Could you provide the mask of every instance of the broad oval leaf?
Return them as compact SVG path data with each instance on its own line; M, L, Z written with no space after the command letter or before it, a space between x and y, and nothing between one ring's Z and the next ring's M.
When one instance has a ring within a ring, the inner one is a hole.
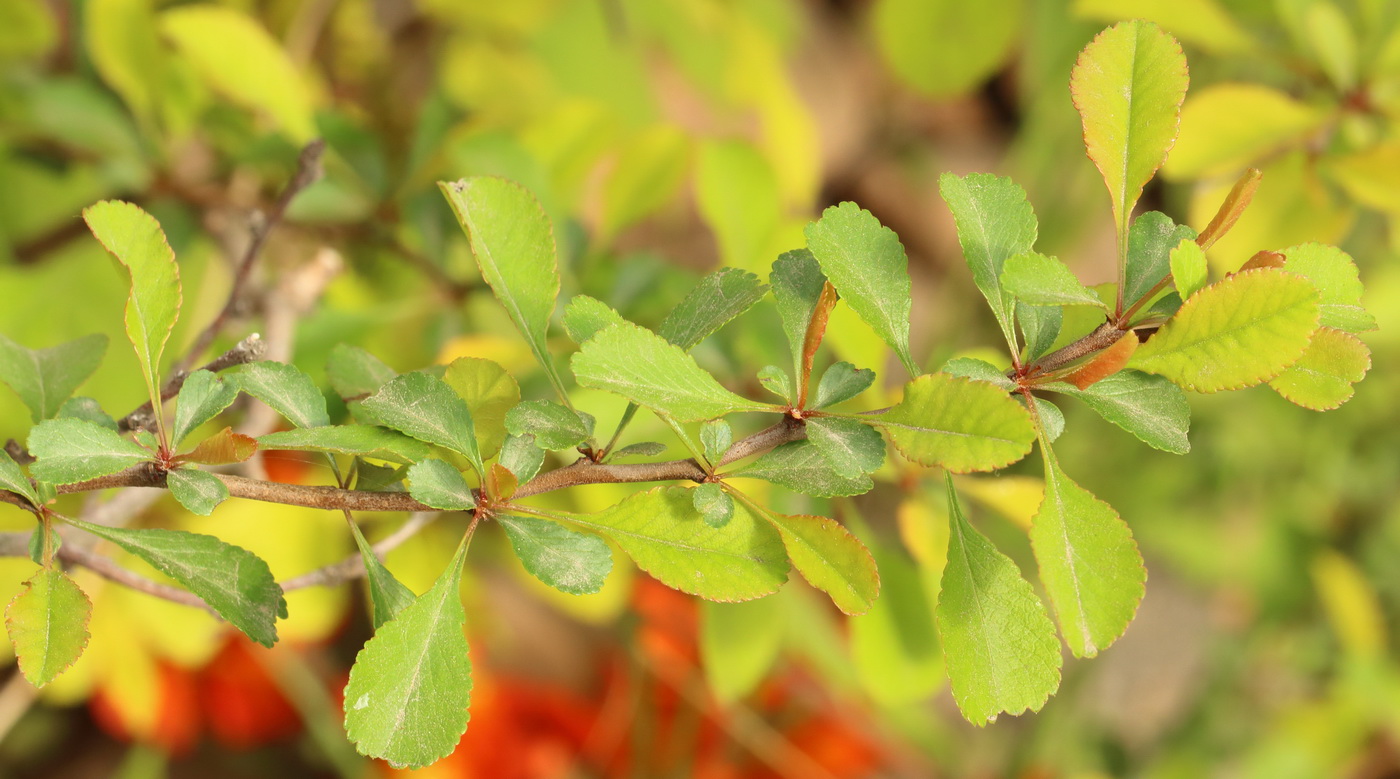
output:
M1149 21L1127 21L1101 32L1081 53L1071 74L1071 90L1075 107L1081 115L1088 154L1100 171L1110 193L1115 222L1123 235L1130 215L1145 185L1163 163L1176 137L1182 104L1189 81L1185 56L1176 40Z
M1183 392L1177 385L1162 377L1126 369L1105 378L1082 390L1068 384L1060 383L1045 385L1044 389L1060 392L1079 398L1099 415L1158 450L1184 455L1191 449L1187 435L1190 421L1190 408Z
M992 384L936 373L920 377L906 386L904 400L884 414L871 418L871 423L885 428L894 446L913 462L928 466L941 466L956 473L996 470L1019 460L1029 452L1035 435L1030 413L1002 390Z
M699 421L715 418L735 411L777 411L777 407L748 400L729 391L700 367L690 355L654 333L635 325L627 323L610 327L586 341L572 359L573 372L583 386L611 391L680 422Z
M161 571L202 599L222 617L258 643L270 648L277 640L276 620L287 615L286 601L266 562L247 550L207 535L158 528L128 529L106 527L71 518L64 519L72 525L117 545Z
M518 484L525 484L537 474L545 459L545 451L534 444L534 437L530 435L516 436L508 436L500 451L499 464L506 468L516 477Z
M1308 279L1319 290L1321 305L1320 325L1355 333L1376 329L1375 318L1361 306L1361 300L1364 289L1355 263L1347 253L1336 247L1313 243L1309 243L1280 250L1286 258L1285 269Z
M72 394L100 365L109 341L105 335L93 334L46 349L30 350L0 334L0 381L10 386L29 409L34 423L55 416Z
M271 433L257 439L259 447L265 450L278 450L324 452L389 461L401 464L410 464L426 458L431 450L424 442L393 430L377 426L353 424L302 428Z
M39 496L33 485L18 465L4 449L0 447L0 490L7 490L17 494L26 499L32 505L39 506Z
M667 586L714 601L738 601L752 599L773 593L785 583L790 565L780 536L768 523L738 504L732 519L722 527L708 526L693 507L690 490L682 487L659 487L630 496L618 504L597 514L558 514L557 518L608 538L622 548L642 568ZM556 513L542 514L548 518L556 518Z
M555 403L541 400L520 402L505 415L505 428L513 435L533 435L538 446L548 450L561 450L573 448L587 440L590 432L577 412Z
M445 510L467 510L476 507L476 496L459 471L446 462L435 458L430 458L417 463L410 467L408 474L410 485L410 493L415 500L434 508Z
M825 456L837 475L850 479L877 470L885 460L885 443L879 432L863 422L848 418L832 417L811 417L806 420L807 439Z
M1163 376L1188 389L1205 393L1252 386L1271 379L1302 355L1319 320L1318 294L1313 285L1300 276L1272 269L1258 269L1237 274L1204 288L1184 302L1175 316L1135 352L1127 367Z
M234 375L240 389L272 408L298 428L313 428L330 424L325 398L309 376L294 366L273 361L261 361L247 364Z
M805 231L809 250L831 283L851 308L895 351L912 376L919 373L909 350L909 320L912 307L911 284L907 270L908 260L904 248L894 232L881 224L871 213L849 201L826 209L818 221L808 225Z
M767 518L779 532L793 565L811 585L827 593L838 608L848 615L860 615L868 612L880 593L880 577L873 558L864 544L840 524L829 518L805 515L793 516L764 512Z
M441 377L466 403L472 418L474 431L482 458L490 458L498 452L506 436L505 414L520 401L519 385L500 364L487 359L471 357L462 357L451 361Z
M525 517L500 515L495 518L504 530L517 556L526 570L545 584L567 593L576 595L596 593L601 590L613 566L612 552L601 538L569 529L554 521Z
M385 760L395 767L421 767L435 762L453 751L467 727L472 684L467 642L464 633L465 613L459 592L466 539L433 586L392 620L382 625L356 656L344 693L345 729L360 753Z
M239 392L239 385L234 381L229 381L207 370L196 370L187 377L176 399L176 407L171 435L171 444L177 448L195 428L212 419L234 402Z
M482 274L541 364L552 375L554 368L547 351L546 335L560 285L554 237L548 216L533 195L519 184L497 177L473 177L454 182L439 182L439 186L470 241L473 254Z
M1084 285L1065 264L1058 259L1034 252L1028 252L1007 258L1002 270L1001 284L1009 292L1023 302L1032 305L1088 305L1104 307L1103 303L1095 293Z
M764 454L743 468L723 474L727 477L743 477L763 479L800 493L821 497L847 496L862 494L873 488L873 480L864 473L850 478L837 473L826 456L812 442L803 440L784 444Z
M819 382L812 405L813 408L823 408L841 403L855 397L872 385L876 377L875 372L867 369L858 369L849 362L841 361L833 364L824 372Z
M401 375L388 382L372 396L362 401L361 407L379 423L427 443L445 447L468 458L479 474L485 473L474 430L473 418L465 401L442 380L423 372L414 372Z
M20 668L26 680L37 687L43 687L69 667L82 655L90 637L88 626L91 614L91 602L77 584L58 568L43 568L25 582L6 609L6 625Z
M128 467L153 459L154 453L102 426L80 419L55 419L43 421L31 430L28 440L28 449L37 461L30 466L30 472L36 479L53 484L66 484L79 482L118 472Z
M718 483L704 483L691 490L693 508L701 514L707 525L714 527L721 527L729 522L734 512L735 501L727 491Z
M1001 275L1007 258L1031 251L1037 237L1038 223L1024 190L1009 178L977 172L963 177L944 172L939 179L941 195L954 217L960 244L975 283L988 302L1008 342L1015 342L1011 324L1013 315L1012 300L1001 288Z
M1038 711L1060 684L1061 650L1045 608L1013 561L966 521L949 478L948 482L950 528L947 559L935 614L953 695L964 718L979 726L995 721L1000 712L1018 714L1026 710Z
M102 201L84 210L83 217L92 233L110 254L126 269L131 286L125 313L126 333L135 348L151 400L156 404L160 386L158 375L161 357L181 306L181 287L174 255L158 222L137 206L121 201Z
M229 497L228 486L214 474L191 468L179 468L168 472L166 476L166 484L172 496L189 511L202 516L208 516L221 503Z
M668 315L657 331L660 336L684 350L688 351L733 319L746 311L761 299L768 289L755 274L736 268L721 268L703 278Z
M624 323L628 321L615 310L595 298L585 295L578 295L571 299L563 314L563 324L571 339L580 346L594 335L612 325Z
M1045 464L1045 497L1031 524L1030 538L1042 581L1058 617L1064 639L1076 657L1092 657L1120 637L1134 617L1145 590L1146 570L1130 529L1113 508L1068 478L1063 472L1052 450L1042 441Z
M1304 355L1269 382L1269 386L1286 399L1302 407L1320 411L1337 408L1351 398L1354 392L1353 384L1362 380L1371 366L1370 350L1356 336L1341 330L1323 327L1314 334Z

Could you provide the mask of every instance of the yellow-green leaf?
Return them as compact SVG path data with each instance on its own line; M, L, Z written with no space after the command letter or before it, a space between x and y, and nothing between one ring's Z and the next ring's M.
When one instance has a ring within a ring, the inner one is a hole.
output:
M37 687L46 685L76 661L85 650L89 637L88 624L91 614L91 602L75 582L58 568L43 568L25 582L6 610L6 625L13 644L20 669L26 680Z
M1273 88L1258 84L1224 83L1209 86L1193 94L1182 109L1179 138L1163 170L1164 175L1174 179L1212 178L1236 174L1256 160L1298 140L1318 126L1325 118L1325 114Z
M985 471L998 469L1019 460L1029 452L1035 433L1029 413L1003 390L989 383L937 373L920 377L906 386L904 400L884 414L870 417L870 423L885 428L896 448L912 461L928 466L941 466L953 472Z
M1145 185L1162 164L1176 136L1181 107L1188 81L1186 60L1178 42L1151 22L1131 21L1116 25L1100 33L1081 53L1071 75L1071 87L1074 103L1082 118L1087 152L1102 174L1109 191L1120 236L1126 234L1129 216Z
M305 143L317 135L312 96L299 70L279 44L259 22L242 11L210 4L183 5L164 12L160 16L160 28L209 86L240 105L266 113L294 142Z
M880 578L873 558L863 543L840 524L828 518L808 515L790 516L764 511L765 515L781 535L788 554L794 566L810 584L828 594L839 609L849 615L860 615L869 611L880 591Z
M1204 288L1183 303L1174 318L1136 351L1126 367L1161 375L1188 389L1206 393L1252 386L1273 378L1302 355L1319 320L1318 292L1304 277L1272 269L1260 269L1240 273Z
M1351 398L1354 392L1353 384L1360 381L1371 367L1371 352L1357 337L1344 331L1323 327L1316 332L1302 357L1269 382L1270 386L1282 396L1297 405L1319 411L1337 408Z

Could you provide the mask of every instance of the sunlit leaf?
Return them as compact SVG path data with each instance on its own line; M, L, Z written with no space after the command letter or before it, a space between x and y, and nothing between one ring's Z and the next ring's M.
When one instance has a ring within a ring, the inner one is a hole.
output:
M1036 712L1059 686L1061 659L1059 642L1045 608L1014 563L966 521L949 478L948 482L950 531L947 562L943 572L941 591L935 613L954 699L965 718L979 726L995 721L1000 712L1018 714L1028 709Z
M986 298L1008 342L1014 337L1011 327L1013 311L1011 296L1001 288L1001 275L1007 258L1030 252L1037 238L1038 227L1037 220L1024 190L1009 178L977 172L963 177L945 172L940 178L940 193L953 215L961 247L975 284Z
M733 515L735 502L731 496L717 483L707 483L699 485L691 490L692 504L696 511L700 513L707 525L714 527L721 527L729 522Z
M1071 75L1072 98L1083 122L1085 143L1110 192L1113 213L1121 235L1126 232L1130 215L1145 185L1162 164L1175 139L1188 80L1186 60L1178 42L1154 24L1137 20L1121 23L1100 33L1081 53Z
M1058 618L1065 641L1077 657L1091 657L1114 642L1131 623L1143 595L1146 571L1130 530L1114 509L1065 476L1050 447L1042 445L1045 462L1045 498L1032 522L1030 537L1042 580Z
M965 94L993 75L1010 53L1024 18L1023 9L1013 0L1000 0L974 5L956 0L883 0L873 7L872 23L881 54L900 78L923 93L936 98L949 98ZM930 45L930 32L939 30L957 30L959 35L942 37L936 45Z
M516 554L527 571L550 586L570 594L588 594L600 591L613 567L612 553L606 543L597 536L574 531L556 522L540 519L499 514L495 519L505 531Z
M392 620L404 609L415 601L415 594L397 579L384 565L355 523L351 522L351 530L366 570L366 581L370 597L373 625L375 632Z
M65 484L79 482L117 472L153 458L154 453L106 428L86 421L74 419L55 419L42 422L31 430L28 441L28 449L37 461L30 466L31 474L37 479L54 484Z
M577 295L566 306L563 317L564 326L570 337L577 344L581 345L599 332L612 325L628 322L618 312L599 300L586 295Z
M11 491L23 497L33 505L39 505L39 497L33 485L7 451L0 447L0 489Z
M1302 355L1319 318L1318 294L1313 285L1301 277L1267 268L1240 273L1202 289L1183 304L1175 317L1137 350L1127 367L1159 374L1186 388L1205 393L1252 386L1274 377Z
M1293 403L1314 410L1329 410L1338 407L1350 399L1354 392L1352 385L1362 379L1371 366L1371 352L1357 337L1344 331L1323 327L1316 332L1302 357L1268 382L1269 386Z
M1376 329L1375 318L1361 306L1361 300L1364 289L1355 263L1347 253L1335 247L1314 243L1309 243L1280 250L1286 258L1285 268L1288 272L1304 276L1317 288L1320 294L1321 310L1320 325L1356 333Z
M56 568L45 567L26 580L6 610L6 625L21 672L26 680L37 687L43 687L74 663L83 653L90 637L88 626L91 615L91 603L88 597L68 575Z
M880 578L873 558L864 544L841 525L830 518L803 515L793 516L764 512L767 518L779 532L793 565L811 585L827 593L838 608L846 614L859 615L867 612L879 594Z
M910 460L926 466L942 466L953 472L996 470L1020 459L1029 452L1034 438L1034 430L1029 413L1004 391L991 384L936 373L923 376L908 384L902 401L885 414L870 417L871 423L885 428L894 446Z
M912 306L911 285L907 270L908 260L903 247L895 233L883 225L869 212L850 202L827 208L819 220L807 227L805 233L810 251L831 283L850 307L895 351L911 375L919 375L909 350L909 318Z
M783 328L790 346L794 368L802 366L804 342L814 310L827 280L818 263L809 250L801 249L783 253L773 264L770 279L773 295Z
M482 459L493 457L499 450L506 435L506 413L520 401L520 391L515 379L498 363L482 358L462 357L452 361L447 367L442 378L466 403L470 411Z
M1208 263L1205 253L1194 240L1186 239L1170 251L1169 260L1170 269L1178 294L1183 301L1205 286L1208 281Z
M1001 276L1001 286L1022 302L1033 305L1082 305L1105 306L1096 294L1082 283L1064 263L1055 258L1033 252L1011 256L1005 261Z
M700 434L701 443L707 460L711 463L718 463L730 448L733 442L733 431L727 421L721 419L704 423L701 427Z
M518 483L523 484L533 478L538 472L543 463L546 452L535 444L533 435L508 436L500 452L499 463L516 476Z
M345 729L360 753L384 759L396 767L421 767L434 762L452 752L467 727L472 685L468 648L464 632L465 614L459 590L466 545L465 539L442 574L428 591L379 628L357 655L344 692Z
M1183 455L1191 448L1187 437L1190 419L1190 408L1183 392L1178 386L1163 377L1128 370L1116 373L1093 384L1084 390L1063 383L1049 384L1043 388L1077 397L1102 417L1157 449Z
M0 334L0 381L10 386L29 409L34 423L55 416L72 394L96 369L104 356L108 341L105 335L95 334L45 349L29 350Z

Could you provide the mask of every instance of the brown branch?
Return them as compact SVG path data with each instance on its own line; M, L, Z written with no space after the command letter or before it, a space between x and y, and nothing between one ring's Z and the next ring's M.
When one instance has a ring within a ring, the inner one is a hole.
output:
M1025 368L1024 376L1028 378L1051 372L1106 348L1119 340L1127 330L1112 322L1106 322L1093 331L1076 341L1037 360Z
M206 351L240 305L253 265L268 237L283 217L292 200L321 176L320 159L325 147L325 140L317 139L307 144L300 153L296 171L259 225L253 227L251 240L236 268L229 295L224 307L197 337L187 353L175 366L175 373L188 371L198 356Z
M199 369L216 373L231 367L256 361L260 359L266 348L266 344L256 332L242 340L231 349L203 366ZM141 429L149 430L155 426L152 403L148 400L118 421L118 428L124 432ZM177 396L191 372L177 369L163 387L161 391L162 402Z

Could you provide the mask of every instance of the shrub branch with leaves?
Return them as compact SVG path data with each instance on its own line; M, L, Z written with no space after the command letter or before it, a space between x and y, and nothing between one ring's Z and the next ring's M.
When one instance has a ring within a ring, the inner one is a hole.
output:
M1143 595L1147 574L1130 529L1114 509L1067 476L1051 448L1065 421L1051 397L1072 397L1156 449L1185 454L1190 413L1183 389L1206 393L1264 384L1308 409L1340 406L1369 367L1369 353L1356 334L1370 328L1356 268L1340 249L1313 244L1263 252L1213 283L1203 253L1239 217L1260 181L1248 173L1201 234L1155 211L1132 217L1139 196L1172 147L1187 85L1186 61L1176 41L1148 22L1128 22L1103 31L1082 53L1070 81L1090 157L1104 175L1117 230L1117 283L1087 287L1059 260L1036 252L1037 219L1020 186L989 174L944 175L940 183L972 275L1008 345L1011 370L963 357L925 374L910 349L911 286L899 237L853 202L831 207L806 229L806 245L776 259L768 284L746 271L724 268L702 279L655 332L629 322L602 301L578 295L563 309L562 326L578 347L568 364L578 385L619 394L630 403L608 436L570 400L569 382L548 348L561 283L550 221L530 191L500 178L469 178L441 188L467 235L481 273L536 357L557 397L522 400L516 381L494 362L473 358L399 375L365 351L343 346L334 351L327 376L354 419L334 425L321 389L295 366L261 360L255 337L200 370L184 373L224 325L239 291L162 383L165 346L182 305L177 264L157 221L131 203L101 202L83 212L87 225L130 278L126 324L150 401L118 423L88 399L69 397L102 360L106 342L98 335L37 352L0 338L0 375L31 409L35 423L25 445L0 454L0 499L30 510L39 521L30 543L0 543L8 554L29 554L40 567L7 609L6 622L25 677L43 686L75 661L85 648L91 603L59 563L77 564L160 597L205 606L261 644L274 644L286 589L367 578L375 633L357 657L345 690L345 728L360 751L398 765L425 766L451 752L467 725L472 680L459 584L471 537L485 523L497 523L528 572L568 594L597 592L612 569L611 543L669 587L719 602L760 598L782 588L793 568L850 616L868 612L881 590L875 559L857 537L830 517L780 514L740 488L738 479L758 479L821 498L871 491L889 442L907 461L952 473L1001 470L1041 448L1046 495L1030 526L1031 546L1055 622L1016 564L969 523L947 476L951 531L935 617L954 697L967 720L980 724L1042 706L1061 680L1060 636L1076 657L1093 657L1123 635ZM52 507L58 495L129 486L165 487L184 508L204 516L230 497L342 511L361 557L279 585L262 559L211 536L156 528L113 528L62 514ZM452 561L429 590L417 598L383 566L354 521L354 511L448 511L470 516ZM776 399L749 399L723 386L690 356L695 345L771 294L791 349L791 369L767 365L757 379ZM812 365L839 297L891 347L909 378L898 404L859 414L840 409L875 383L875 369L838 361L817 378ZM326 486L280 484L206 469L248 461L260 449L321 452L338 481ZM530 497L584 484L665 482L591 515L534 505ZM195 441L191 434L227 410L242 392L273 408L292 427L254 439L227 429ZM144 560L184 589L151 582L94 553L62 547L58 524L91 534ZM629 442L625 430L638 413L652 413L672 429L688 457L660 462L622 462L661 453L656 442ZM318 148L312 145L277 212L310 180ZM731 417L766 418L766 426L736 441ZM541 472L549 451L579 454L574 463ZM243 278L275 218L260 231L236 278Z

